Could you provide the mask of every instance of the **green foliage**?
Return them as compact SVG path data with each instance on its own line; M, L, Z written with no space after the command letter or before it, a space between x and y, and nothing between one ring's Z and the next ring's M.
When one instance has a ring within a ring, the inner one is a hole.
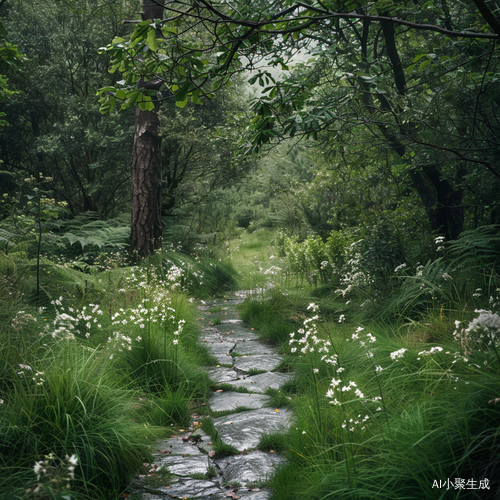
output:
M100 498L106 498L120 490L127 480L142 464L146 453L145 440L150 433L133 421L133 405L130 393L124 389L119 380L111 374L109 362L97 351L85 350L76 344L62 342L57 349L35 363L10 368L22 374L18 377L12 377L14 384L5 395L5 402L0 406L2 470L9 472L2 475L5 480L23 470L29 470L40 457L52 453L59 457L75 454L79 460L75 473L74 487L78 490ZM25 481L33 481L34 477L25 474Z
M450 256L458 263L459 262L464 268L472 266L477 267L482 267L489 264L495 264L500 256L500 237L498 233L498 226L494 225L488 225L486 226L481 226L476 229L462 232L457 240L451 241L448 244Z
M9 84L21 92L0 105L8 117L9 125L0 139L2 147L1 159L16 176L18 181L31 175L38 177L40 172L52 179L49 187L54 190L57 201L66 201L73 216L82 211L98 211L101 217L112 217L128 206L128 171L131 158L133 116L125 114L103 119L96 107L95 90L110 80L96 51L111 34L125 29L120 21L130 16L130 12L136 9L135 2L111 0L104 9L96 0L84 0L76 9L68 2L42 0L35 5L31 2L22 0L6 4L2 11L2 21L8 33L9 41L16 44L27 60L9 76Z
M294 322L290 319L293 309L287 297L278 289L271 289L267 296L268 300L263 301L256 297L247 298L238 308L240 317L254 327L258 334L260 339L266 341L279 345L286 341L290 333L294 328Z

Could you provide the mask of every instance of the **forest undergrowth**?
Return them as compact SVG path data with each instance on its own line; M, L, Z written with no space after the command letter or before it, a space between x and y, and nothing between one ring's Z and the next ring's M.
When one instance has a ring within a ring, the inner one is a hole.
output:
M120 497L149 458L150 446L160 437L171 435L179 428L190 424L196 401L204 402L209 389L209 379L200 366L213 364L213 360L198 340L200 326L194 298L218 295L234 287L235 274L230 265L210 258L189 257L172 248L162 251L137 265L127 264L126 255L115 248L101 249L90 245L96 255L86 254L87 263L76 258L72 246L56 246L59 252L48 252L38 259L30 257L22 243L17 246L9 245L9 254L1 255L0 320L0 498L8 500L33 498L46 499L91 499L108 500Z
M119 498L147 460L151 443L187 425L197 404L205 401L211 385L201 367L215 363L198 341L199 326L194 298L219 296L236 287L253 291L240 307L240 314L266 342L277 344L286 356L281 370L294 371L295 378L270 394L274 405L292 407L296 420L288 432L263 436L258 448L281 450L288 460L270 479L274 500L394 498L398 499L445 498L498 498L498 423L500 415L498 332L500 325L495 233L483 227L447 244L438 238L426 264L403 262L391 266L379 253L374 257L360 239L334 232L326 239L307 237L300 240L269 230L244 231L218 248L204 251L213 257L192 257L170 247L133 266L113 247L85 267L69 252L49 252L40 258L40 284L36 279L37 259L20 247L12 247L0 260L2 268L0 353L2 360L0 383L0 499L40 498L86 500Z
M434 255L425 265L401 263L382 276L359 241L341 241L342 235L333 233L326 242L314 237L298 240L258 231L233 244L234 261L251 256L253 267L248 287L257 291L241 306L240 314L266 341L278 343L296 377L273 396L294 409L297 420L286 435L266 436L261 443L263 449L282 449L289 461L272 477L273 500L346 498L359 499L386 499L499 498L499 419L500 415L499 360L500 297L496 264L497 250L493 241L486 242L487 228L464 233L460 239L447 245L438 237Z

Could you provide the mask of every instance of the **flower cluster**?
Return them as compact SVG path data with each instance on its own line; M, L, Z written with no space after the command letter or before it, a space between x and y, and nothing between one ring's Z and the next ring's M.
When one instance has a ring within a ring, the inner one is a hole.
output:
M389 354L392 360L397 362L399 359L403 358L404 354L407 350L406 348L402 348Z
M368 421L370 417L366 414L365 417L361 418L361 414L359 414L356 420L352 418L348 420L344 420L343 425L342 423L342 428L347 428L350 432L354 432L355 430L355 426L358 425L362 425L361 430L365 430L366 427L363 424Z
M282 270L282 268L275 266L271 266L271 267L264 271L263 274L266 275L275 275L279 274Z
M27 493L47 498L46 494L49 492L52 493L59 490L67 490L71 488L71 482L75 477L74 472L75 468L78 463L78 458L74 454L70 456L66 455L64 461L60 460L57 464L57 459L53 453L48 454L50 455L45 455L44 460L36 462L33 469L37 479L37 483L33 486L27 489Z
M11 325L16 331L20 331L23 327L27 325L31 322L37 322L37 318L28 313L24 311L18 311L14 317L11 321Z
M497 349L500 345L500 316L488 310L475 310L480 315L472 320L466 328L459 329L460 321L455 322L456 328L454 335L455 339L460 342L463 352L467 355L471 353L474 349L478 350L485 349Z
M291 348L291 352L294 353L299 349L303 354L316 352L322 353L321 360L336 365L336 355L331 358L329 348L332 344L328 341L318 337L318 328L316 323L319 319L319 315L314 313L314 316L305 319L303 323L303 328L298 329L299 338L295 338L295 334L293 331L290 335L291 338L289 344L295 346ZM317 312L319 308L316 304L310 303L307 309L309 311Z
M89 338L93 330L102 328L101 319L102 321L103 312L98 304L90 304L87 306L83 306L81 310L71 307L65 308L62 304L63 299L60 296L59 299L52 301L51 304L55 306L56 316L53 322L54 327L51 332L52 338L65 339L74 339L76 335L82 337Z

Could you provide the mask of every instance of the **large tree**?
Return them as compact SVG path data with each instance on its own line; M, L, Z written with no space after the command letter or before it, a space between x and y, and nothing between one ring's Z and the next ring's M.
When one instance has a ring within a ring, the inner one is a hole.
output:
M141 257L150 255L161 246L162 227L161 218L161 207L162 203L161 188L161 152L162 138L160 134L160 120L156 110L137 106L135 112L135 124L133 154L131 174L132 182L132 207L131 230L130 251ZM152 0L142 0L142 20L163 19L163 7ZM141 77L138 82L138 88L154 92L159 90L163 82L154 76L150 78Z

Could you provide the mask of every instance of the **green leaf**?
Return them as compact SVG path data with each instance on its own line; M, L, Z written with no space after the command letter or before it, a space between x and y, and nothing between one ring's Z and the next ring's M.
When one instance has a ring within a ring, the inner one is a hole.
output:
M417 62L424 57L428 56L426 55L428 54L418 54L420 55L415 56L412 62L415 63Z
M139 108L143 111L150 111L154 110L154 104L150 101L148 102L140 102L139 104Z
M187 98L188 93L191 87L191 83L187 80L182 86L175 94L175 99L180 102L184 102ZM183 107L186 105L184 104L185 105L181 107ZM177 101L176 104L177 106Z
M419 69L419 72L423 71L425 68L431 64L431 60L430 59L426 59L428 60L422 62L419 66L418 71Z
M148 32L147 38L147 42L151 50L155 52L158 50L158 45L156 37L156 30L151 28Z
M187 105L188 101L188 97L186 97L184 101L176 101L175 105L180 108L184 108Z

